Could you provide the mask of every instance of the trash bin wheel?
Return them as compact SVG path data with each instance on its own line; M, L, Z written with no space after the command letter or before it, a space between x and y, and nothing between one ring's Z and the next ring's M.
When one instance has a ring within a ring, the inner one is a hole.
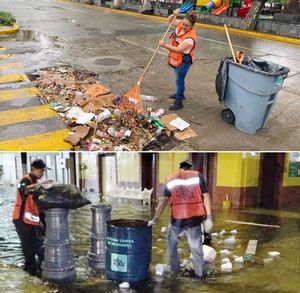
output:
M233 113L230 109L224 109L221 114L222 116L223 121L229 124L233 124L235 121L235 117Z

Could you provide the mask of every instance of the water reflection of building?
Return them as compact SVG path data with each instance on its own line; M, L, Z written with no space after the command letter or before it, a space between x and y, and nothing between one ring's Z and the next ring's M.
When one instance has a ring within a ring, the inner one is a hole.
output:
M196 169L200 171L207 180L214 204L222 205L227 193L235 208L253 207L282 208L300 208L300 153L181 153L173 153L169 152L159 153L111 153L101 154L84 152L69 153L0 153L0 184L16 184L20 179L23 173L28 172L30 168L30 162L36 158L42 158L51 169L46 174L44 178L67 184L74 183L84 191L97 193L102 196L112 193L117 187L147 189L153 188L152 200L162 193L165 177L172 172L178 169L179 162L187 158L193 160Z

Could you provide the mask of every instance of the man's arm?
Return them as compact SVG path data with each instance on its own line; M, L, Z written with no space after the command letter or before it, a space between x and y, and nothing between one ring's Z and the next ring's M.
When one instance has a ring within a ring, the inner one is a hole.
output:
M156 206L156 211L154 216L152 220L148 222L148 226L152 226L152 225L156 224L161 215L168 203L168 197L164 196L160 196L162 197L159 197L159 202L157 208Z
M156 210L153 220L156 222L160 217L168 203L168 198L164 196L160 196L162 197L159 197L159 202L157 207Z
M212 215L211 210L211 198L209 193L207 192L205 193L203 193L204 202L204 206L206 210L206 216L210 216Z

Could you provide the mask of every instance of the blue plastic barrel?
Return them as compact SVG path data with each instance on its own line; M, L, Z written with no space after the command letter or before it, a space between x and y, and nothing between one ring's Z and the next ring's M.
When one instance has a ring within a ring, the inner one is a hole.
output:
M147 227L147 221L139 220L119 219L117 220L112 220L107 222L106 254L106 275L108 279L117 281L138 282L147 278L149 274L149 270L151 259L152 237L152 227Z

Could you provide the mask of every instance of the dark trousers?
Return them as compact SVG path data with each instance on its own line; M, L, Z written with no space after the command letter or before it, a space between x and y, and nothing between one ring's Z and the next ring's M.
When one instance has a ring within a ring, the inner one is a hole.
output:
M14 221L15 228L21 242L22 251L25 259L25 270L34 275L40 275L41 269L41 263L44 259L44 251L43 238L39 236L39 231L37 227L31 225L25 224L20 221ZM36 260L36 255L38 258L38 263Z

